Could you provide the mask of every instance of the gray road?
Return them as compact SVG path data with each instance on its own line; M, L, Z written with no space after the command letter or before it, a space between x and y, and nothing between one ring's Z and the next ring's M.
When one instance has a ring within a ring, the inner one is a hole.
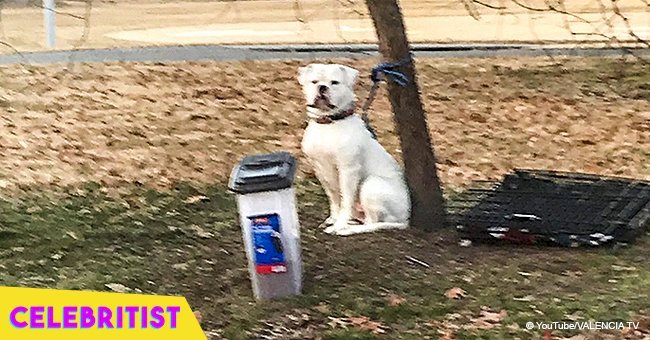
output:
M280 46L258 45L243 45L233 46L213 45L152 47L109 49L96 49L15 54L0 54L0 64L13 64L18 63L39 64L79 62L104 62L108 61L141 62L153 62L203 60L231 61L236 60L307 59L349 57L355 58L377 56L377 46L370 44L352 44L348 45L284 45ZM514 44L414 44L412 48L416 56L433 57L486 57L505 56L509 57L522 56L613 56L627 54L650 56L650 49L592 48L581 48L545 47L538 45Z

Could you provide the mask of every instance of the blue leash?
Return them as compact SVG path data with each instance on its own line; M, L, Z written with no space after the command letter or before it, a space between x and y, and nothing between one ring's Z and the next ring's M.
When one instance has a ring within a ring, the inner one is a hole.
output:
M371 74L371 80L375 83L382 81L381 74L383 74L388 78L389 78L399 85L403 87L409 84L409 79L401 72L394 70L398 67L406 64L412 61L410 56L398 62L394 63L383 63L379 64L372 69Z
M409 84L409 78L402 72L395 70L398 67L406 64L412 61L410 54L409 56L398 62L394 63L382 63L372 68L370 77L373 82L373 84L370 90L367 98L362 107L362 118L368 130L374 139L376 139L376 133L370 124L367 112L371 103L374 99L379 86L382 80L386 78L390 79L403 88Z

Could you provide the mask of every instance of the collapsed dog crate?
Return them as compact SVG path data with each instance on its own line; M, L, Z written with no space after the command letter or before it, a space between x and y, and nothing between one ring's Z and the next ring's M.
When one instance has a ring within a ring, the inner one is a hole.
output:
M451 218L461 238L484 242L551 243L563 246L596 246L608 244L627 244L646 232L650 223L650 182L640 180L575 173L538 170L520 170L506 175L502 182L477 181L473 187L449 202Z

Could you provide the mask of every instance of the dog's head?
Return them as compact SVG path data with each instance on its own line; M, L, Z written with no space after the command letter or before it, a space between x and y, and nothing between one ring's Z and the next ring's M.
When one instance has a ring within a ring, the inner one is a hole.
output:
M318 115L328 115L348 109L354 103L355 99L353 88L359 72L355 69L344 65L334 64L311 64L299 69L298 79L303 88L307 105L310 109L309 111Z

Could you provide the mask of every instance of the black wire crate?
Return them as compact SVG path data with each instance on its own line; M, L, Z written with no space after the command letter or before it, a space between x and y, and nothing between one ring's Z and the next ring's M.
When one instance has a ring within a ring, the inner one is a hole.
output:
M501 182L481 182L449 201L451 220L462 238L478 241L493 242L504 241L526 243L552 243L564 246L597 246L606 244L629 243L647 230L650 223L650 181L557 171L517 169L511 173L507 174Z

